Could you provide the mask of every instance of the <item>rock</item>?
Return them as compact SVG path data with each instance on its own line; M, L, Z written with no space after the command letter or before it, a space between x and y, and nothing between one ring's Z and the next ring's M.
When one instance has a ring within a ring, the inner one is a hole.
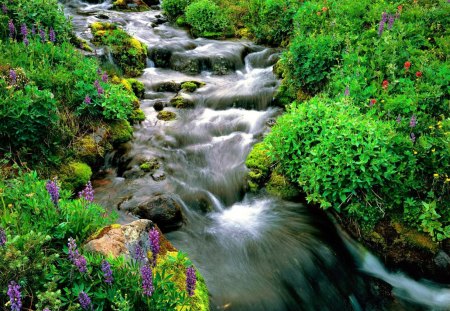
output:
M157 119L165 121L171 121L175 119L176 119L176 114L174 112L168 111L160 111L157 116Z
M194 106L194 102L191 100L183 96L179 95L177 95L170 100L170 104L174 107L178 109L182 109L193 108Z
M130 211L135 214L142 218L149 219L156 223L161 229L163 231L167 231L175 229L180 227L182 223L182 218L181 207L179 203L169 195L157 195L143 202L139 203L139 205Z
M168 48L162 48L152 47L148 52L149 57L154 63L156 67L167 68L169 67L170 63L170 59L172 55L173 52ZM152 27L154 28L154 27L158 26L156 23L152 23Z
M159 112L163 110L165 106L165 103L161 101L158 101L154 103L153 107L155 110L155 111Z
M128 170L123 173L123 177L127 179L137 179L144 176L145 174L145 172L138 168L133 168L129 170Z
M110 124L110 138L113 145L116 146L126 142L132 139L133 137L133 129L128 121L124 120L120 120L114 122Z
M155 171L153 174L151 174L152 179L156 181L162 181L166 179L166 177L164 171L160 170Z
M160 1L158 0L142 0L143 2L149 6L158 5L159 5Z
M444 270L449 268L450 266L450 256L446 253L444 251L440 250L433 260L436 264L438 268L444 269Z
M180 91L181 89L181 84L173 81L168 81L170 82L164 82L155 86L154 85L154 90L158 92L171 92L176 93Z
M96 18L100 19L104 19L105 20L111 18L107 15L103 14L99 14L95 16Z
M154 158L144 162L145 163L140 164L140 169L145 172L151 172L156 170L160 168L160 164L158 160L159 159Z

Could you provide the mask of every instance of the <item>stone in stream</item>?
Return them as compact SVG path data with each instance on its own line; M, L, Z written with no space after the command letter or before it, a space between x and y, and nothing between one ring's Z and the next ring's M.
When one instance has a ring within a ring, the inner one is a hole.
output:
M175 93L180 91L181 89L181 84L174 81L167 81L156 85L153 87L156 92L170 92Z
M178 109L181 109L194 108L194 103L191 99L181 95L177 95L170 100L170 104L174 107Z
M160 227L162 231L168 231L173 230L179 228L182 224L183 216L182 218L181 208L180 204L172 197L166 194L160 194L162 195L157 195L151 198L138 203L137 206L130 208L131 212L140 217L145 219L149 219L156 223Z
M155 111L159 112L163 110L166 105L165 103L161 101L158 101L154 103L153 107Z

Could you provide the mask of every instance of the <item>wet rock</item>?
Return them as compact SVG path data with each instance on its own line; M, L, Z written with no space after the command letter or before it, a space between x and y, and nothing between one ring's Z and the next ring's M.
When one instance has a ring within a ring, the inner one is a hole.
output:
M155 171L152 175L151 173L151 176L154 181L162 181L166 179L166 177L164 171L160 170Z
M165 106L165 103L161 101L158 101L154 103L153 107L155 110L155 111L159 112L163 110Z
M175 93L180 91L181 89L181 84L174 81L166 81L168 82L163 82L154 86L154 90L158 92L171 92Z
M155 5L159 5L159 2L161 1L157 0L142 0L143 2L149 6Z
M176 119L176 114L174 112L168 111L160 111L157 116L157 119L165 121L171 121Z
M154 47L149 49L149 57L154 63L156 67L160 67L165 68L169 67L170 63L170 59L172 55L172 50L171 50L167 48L154 48ZM155 28L153 27L159 26L155 23L152 23L152 27Z
M152 172L160 168L160 164L158 160L159 159L154 158L146 161L139 166L142 171L147 172Z
M450 256L446 253L444 251L440 250L434 259L435 264L436 262L437 267L445 270L446 269L450 268Z
M95 17L99 19L101 19L106 20L110 18L108 15L102 14L97 14Z
M160 10L161 9L160 5L153 5L149 7L153 10Z
M182 109L193 108L194 106L194 102L188 98L185 97L180 95L177 95L171 99L170 104L174 107L178 109Z
M206 62L195 56L188 56L184 53L176 53L171 56L170 62L170 68L176 71L179 71L184 73L189 74L195 75L201 72L202 67L208 68L211 65L206 64Z
M146 173L142 170L138 168L133 168L129 170L128 170L123 173L123 177L127 179L137 179L144 176L145 174Z
M168 195L157 195L143 202L138 204L140 205L130 210L135 214L142 218L149 219L156 223L160 227L162 231L169 231L180 227L182 223L182 218L181 207L175 199Z

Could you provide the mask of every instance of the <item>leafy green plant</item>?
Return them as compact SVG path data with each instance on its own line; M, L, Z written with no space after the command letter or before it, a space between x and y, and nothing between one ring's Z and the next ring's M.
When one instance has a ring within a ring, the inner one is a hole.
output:
M184 14L186 8L189 4L193 2L192 0L163 0L162 3L162 8L167 16L171 19L174 20L178 17Z
M231 26L225 12L211 0L198 0L187 6L185 14L187 23L192 27L192 31L196 36L213 37L222 36Z

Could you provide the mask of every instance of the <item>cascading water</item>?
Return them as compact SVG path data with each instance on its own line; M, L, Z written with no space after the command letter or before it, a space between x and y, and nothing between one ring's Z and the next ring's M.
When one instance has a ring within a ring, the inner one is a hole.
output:
M450 290L416 282L404 276L390 273L371 255L349 240L341 238L335 227L324 215L301 204L283 201L264 194L253 195L245 193L245 159L253 144L261 139L280 110L268 107L278 84L271 68L278 58L279 51L259 46L243 40L223 41L191 38L185 30L175 28L164 22L159 10L136 13L125 13L110 11L111 1L93 5L74 0L65 2L67 14L71 14L77 35L90 40L89 23L101 20L117 23L148 46L150 54L149 65L140 79L146 86L145 100L140 104L147 118L141 125L135 127L135 139L107 158L112 165L104 185L96 188L97 200L105 206L122 210L120 214L122 223L135 218L124 211L155 195L168 194L182 205L184 220L182 228L166 235L174 245L187 253L204 276L211 295L212 308L220 310L353 310L401 309L406 310L445 310L449 303ZM176 93L163 86L169 82L178 84L185 81L202 82L206 84L193 93L181 92L182 96L196 104L194 109L164 108L177 113L177 119L169 122L156 119L155 103L167 104ZM377 304L366 282L368 278L361 270L392 285L403 299L393 305ZM158 158L162 166L157 174L138 173L139 158Z

